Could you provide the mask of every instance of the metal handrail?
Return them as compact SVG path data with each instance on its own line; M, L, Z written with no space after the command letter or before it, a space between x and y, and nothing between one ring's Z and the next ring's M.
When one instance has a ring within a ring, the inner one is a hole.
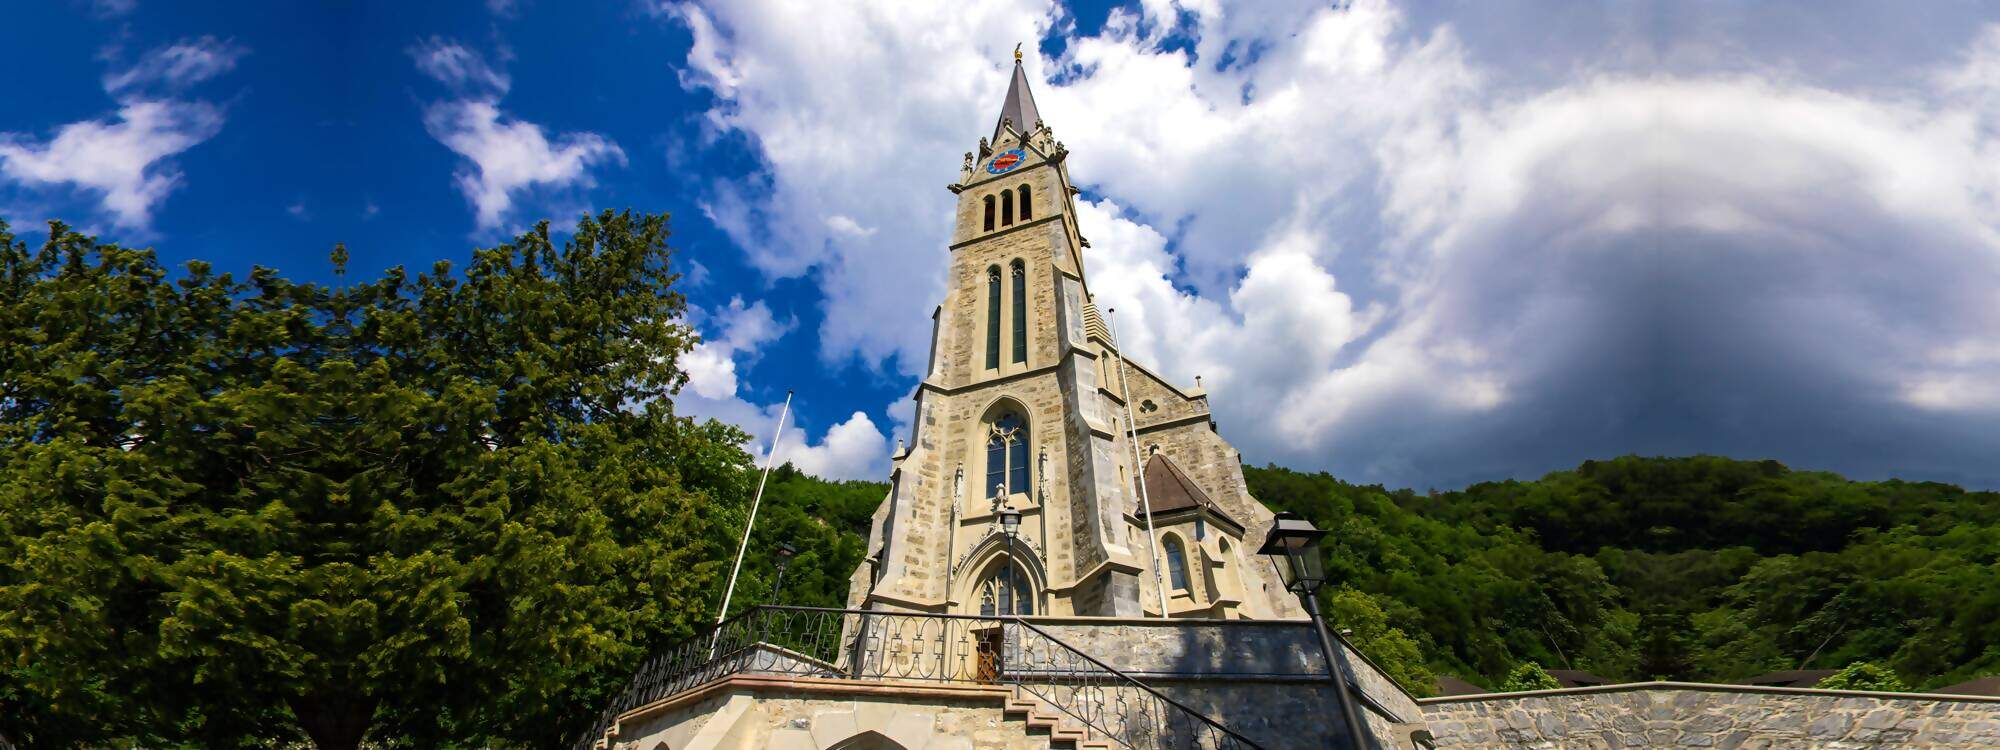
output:
M1106 673L1115 676L1127 687L1136 688L1184 715L1199 721L1212 731L1220 733L1228 742L1215 745L1229 744L1257 750L1262 747L1252 740L1226 727L1205 714L1170 697L1119 669L1060 639L1021 617L1015 616L1008 619L1046 640L1065 649L1076 657L1082 658ZM1079 712L1050 700L1051 704L1082 721L1090 722ZM1107 729L1099 727L1099 731L1112 739L1117 740ZM1027 684L1017 681L1016 684L1026 688ZM1131 747L1129 743L1121 741L1120 744Z
M908 679L958 683L1010 684L1027 691L1089 727L1092 732L1127 748L1184 747L1259 748L1254 742L1020 617L917 613L811 607L759 605L710 626L649 656L574 746L575 750L590 750L622 714L736 674L781 674L840 679ZM1041 656L1044 667L1065 659L1064 669L1018 669L1032 656ZM1027 632L1050 644L1046 653L1029 654ZM1163 733L1176 737L1204 736L1207 743L1159 742ZM1008 625L1018 625L1020 636L1008 638Z

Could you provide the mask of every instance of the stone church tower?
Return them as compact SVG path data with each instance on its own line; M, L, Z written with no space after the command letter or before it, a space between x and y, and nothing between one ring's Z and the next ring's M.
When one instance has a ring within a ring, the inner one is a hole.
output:
M1203 390L1177 385L1121 355L1087 287L1084 238L1075 216L1075 195L1065 167L1066 151L1039 115L1017 52L1011 83L992 133L965 157L958 182L947 187L958 197L946 297L934 312L929 368L916 393L915 427L907 448L892 457L891 491L874 516L869 555L851 579L849 607L935 613L1158 617L1163 599L1169 617L1274 619L1304 616L1256 549L1271 524L1272 513L1247 493L1237 451L1216 433ZM1010 545L998 522L1001 505L1021 512L1020 532Z

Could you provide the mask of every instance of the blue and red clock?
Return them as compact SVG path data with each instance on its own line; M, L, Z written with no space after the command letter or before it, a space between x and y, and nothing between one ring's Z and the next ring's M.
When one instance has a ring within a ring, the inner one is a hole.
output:
M989 162L986 169L990 174L1003 174L1020 166L1025 160L1025 155L1022 149L1017 148L1008 151L1002 152L994 156Z

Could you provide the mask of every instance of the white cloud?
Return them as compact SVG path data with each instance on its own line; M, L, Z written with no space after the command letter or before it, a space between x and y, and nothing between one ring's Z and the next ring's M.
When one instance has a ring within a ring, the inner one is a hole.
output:
M739 296L717 311L693 310L690 316L697 326L712 332L680 361L690 380L674 402L679 413L716 419L738 425L753 437L745 447L761 460L770 445L769 433L779 416L781 403L757 404L741 397L737 366L754 362L762 348L776 341L796 327L796 320L778 320L762 300L747 305ZM811 475L837 479L880 479L887 469L887 438L865 413L858 412L828 428L817 444L807 441L805 424L789 424L778 446L778 460L791 462Z
M1658 41L1677 55L1673 73L1645 73L1629 54L1552 76L1518 78L1477 62L1451 25L1420 29L1388 3L1362 0L1340 8L1311 4L1146 3L1140 11L1115 10L1101 35L1069 38L1062 60L1030 60L1037 101L1070 152L1070 174L1102 199L1079 204L1093 291L1116 315L1126 348L1182 383L1202 374L1225 433L1254 461L1274 460L1369 481L1432 483L1536 473L1604 454L1717 452L1781 458L1870 476L1938 466L2000 484L1982 453L2000 449L2000 437L1955 442L1959 421L1995 411L2000 360L1938 355L2000 338L2000 79L2000 24L1977 32L1944 69L1890 77L1931 87L1838 88L1807 81L1793 68L1761 71L1736 59L1710 73L1689 62L1705 42ZM719 96L711 124L748 136L765 168L749 182L715 184L703 208L771 276L815 272L825 294L821 355L914 372L923 366L929 307L939 298L951 196L938 189L995 114L1010 44L1064 23L1049 4L998 1L906 14L872 3L807 18L758 1L669 9L695 35L685 82Z
M509 84L505 74L488 65L474 50L435 37L410 49L419 69L455 91L459 97L430 103L424 110L424 123L431 136L467 160L454 175L460 189L473 207L477 230L488 232L500 229L523 196L548 201L596 186L590 169L606 164L625 165L624 151L607 137L591 132L565 133L551 139L539 125L506 115L497 104Z
M118 95L148 90L177 92L230 71L247 51L241 46L209 36L186 40L148 52L133 66L125 70L108 73L103 77L103 87L109 94Z
M481 55L457 43L435 36L412 45L408 52L415 61L419 71L456 91L466 91L496 96L506 93L511 87L511 80L505 73L490 66Z
M166 160L214 136L222 127L224 116L218 108L202 102L133 101L122 104L113 118L87 120L62 126L50 140L39 143L17 134L0 134L0 175L31 187L70 185L96 193L115 224L125 229L142 230L148 226L154 207L178 186L181 176Z
M148 229L154 210L182 181L170 158L217 135L225 122L223 109L207 102L177 98L187 88L228 71L246 51L237 45L202 36L151 51L129 69L108 73L102 81L107 93L118 99L119 107L113 115L64 124L46 142L22 133L0 133L0 177L32 190L72 188L95 194L114 225L140 234Z

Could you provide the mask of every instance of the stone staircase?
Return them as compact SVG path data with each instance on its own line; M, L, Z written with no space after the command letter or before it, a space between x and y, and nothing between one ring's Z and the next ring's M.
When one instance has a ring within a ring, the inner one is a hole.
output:
M1017 686L1010 689L1005 705L1005 713L1010 717L1019 717L1030 730L1047 731L1051 748L1069 748L1073 750L1112 750L1117 746L1108 740L1092 739L1090 729L1075 718L1048 704Z

